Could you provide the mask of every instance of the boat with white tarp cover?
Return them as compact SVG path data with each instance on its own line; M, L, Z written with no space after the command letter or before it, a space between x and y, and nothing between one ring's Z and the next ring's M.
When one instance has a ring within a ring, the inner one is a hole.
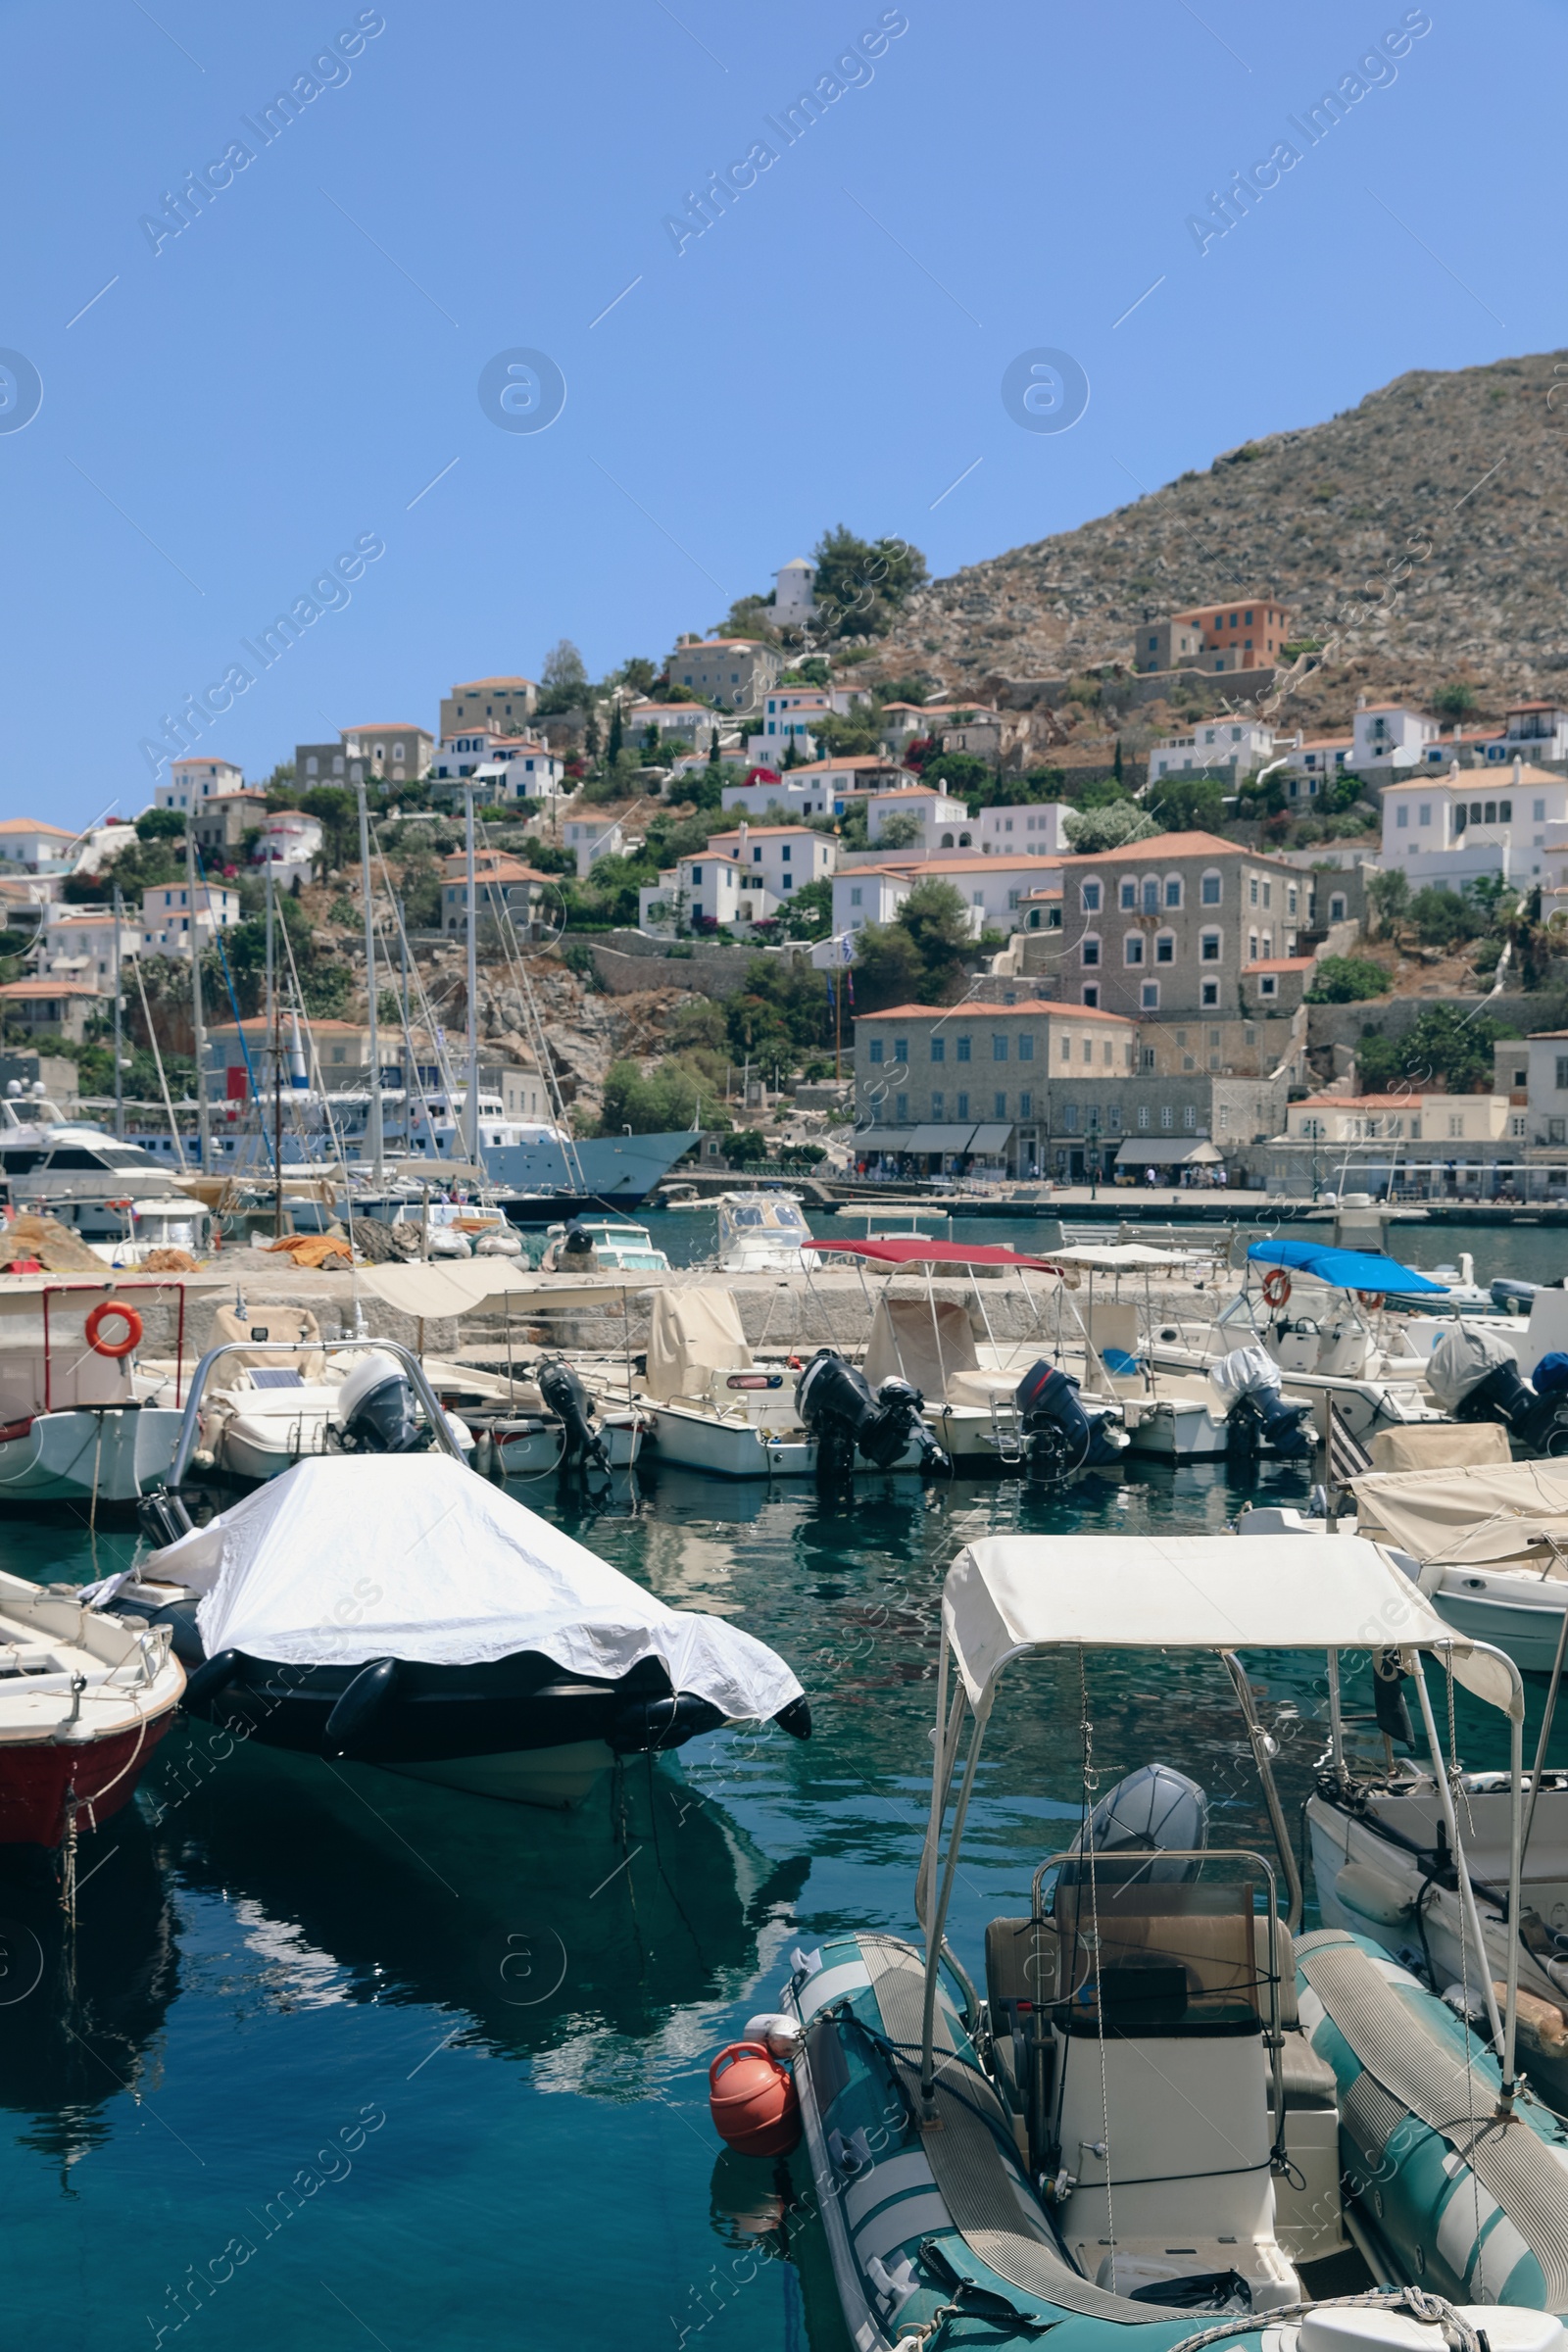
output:
M1568 2294L1568 2132L1518 2079L1516 1967L1509 1959L1493 2015L1459 2015L1367 1939L1337 1928L1301 1935L1301 1886L1243 1650L1326 1652L1336 1745L1340 1655L1378 1648L1417 1673L1424 1722L1440 1747L1420 1663L1432 1659L1508 1721L1503 1876L1516 1905L1523 1822L1521 1681L1511 1660L1452 1630L1380 1546L1354 1537L1247 1538L1003 1537L960 1550L944 1583L930 1813L914 1896L925 1948L882 1933L830 1932L795 1950L777 2012L753 2020L747 2036L791 2071L841 2314L858 2352L1033 2340L1059 2328L1066 2347L1128 2345L1130 2329L1166 2352L1227 2340L1287 2352L1381 2345L1560 2348ZM1059 1704L1081 1713L1085 1784L1078 1835L1038 1859L1027 1915L988 1923L981 1991L946 1937L964 1829L1000 1681L1028 1659L1055 1676ZM1146 1764L1102 1794L1110 1760L1095 1746L1093 1682L1102 1651L1213 1652L1255 1763L1276 1855L1209 1842L1206 1793L1171 1764ZM1436 1799L1464 1877L1464 1837L1441 1773ZM1384 2288L1342 2291L1356 2249ZM1470 1905L1471 1982L1483 1974Z
M615 1756L670 1748L732 1721L776 1721L800 1738L809 1734L809 1713L798 1679L775 1651L725 1619L668 1606L554 1526L443 1453L311 1457L99 1590L100 1601L169 1625L189 1672L186 1708L261 1744L381 1767L477 1793L556 1806L580 1800Z

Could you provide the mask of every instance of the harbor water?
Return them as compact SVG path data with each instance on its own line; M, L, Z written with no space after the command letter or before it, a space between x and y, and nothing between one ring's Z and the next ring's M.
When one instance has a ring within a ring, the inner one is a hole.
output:
M501 2340L547 2352L616 2346L835 2352L842 2344L808 2220L772 2219L773 2168L723 2156L707 2115L708 2061L775 1997L792 1950L853 1926L912 1934L912 1886L928 1799L939 1588L957 1548L986 1534L1218 1532L1250 1495L1300 1503L1305 1467L1271 1464L1241 1486L1224 1469L1141 1465L1053 1495L1018 1484L862 1479L842 1502L801 1486L728 1486L666 1470L588 1503L548 1484L522 1497L669 1602L732 1615L797 1667L815 1711L813 1739L732 1731L619 1770L579 1813L559 1816L459 1795L385 1773L236 1747L201 1723L172 1733L118 1828L82 1842L75 1937L68 1939L53 1885L11 1862L0 1885L0 2189L7 2220L9 2341L72 2352L177 2344L238 2352L492 2351ZM1209 1789L1215 1841L1271 1849L1240 1718L1219 1663L1130 1653L1017 1667L1002 1685L949 1933L973 1971L986 1918L1027 1908L1032 1872L1078 1828L1086 1750L1101 1786L1152 1757L1180 1766ZM1289 1818L1297 1825L1325 1735L1321 1660L1251 1658ZM0 1563L38 1580L83 1580L128 1562L134 1540L12 1520L0 1526ZM1460 1747L1471 1765L1505 1762L1497 1729L1459 1697ZM1453 1228L1400 1232L1410 1262L1435 1264L1464 1245ZM1508 1236L1477 1236L1478 1270L1502 1271ZM1029 1231L988 1223L974 1238L1029 1244Z

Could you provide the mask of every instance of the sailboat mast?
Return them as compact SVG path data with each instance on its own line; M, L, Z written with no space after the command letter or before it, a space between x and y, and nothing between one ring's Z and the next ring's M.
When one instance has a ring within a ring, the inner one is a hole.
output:
M122 895L117 882L113 887L114 955L114 1051L115 1072L115 1133L118 1140L124 1141L122 1048Z
M186 814L186 854L188 924L187 935L191 963L192 1016L200 1166L204 1177L212 1173L210 1119L205 1067L205 1037L201 980L197 898L197 865L194 827L194 809Z
M358 806L365 933L369 1070L368 1143L375 1187L379 1190L385 1182L375 958L367 791L362 769L356 783ZM471 797L469 810L471 846Z
M281 1062L275 960L273 861L270 845L266 865L266 995L265 1017L269 1041L268 1055L264 1055L264 1068L270 1063L272 1093L272 1150L274 1168L274 1236L281 1239L284 1230L280 1146L281 1112ZM258 1123L267 1115L264 1102L258 1104Z
M465 786L466 813L466 870L467 912L466 949L466 1032L467 1055L466 1141L468 1161L478 1165L478 1072L476 909L473 785L469 783Z

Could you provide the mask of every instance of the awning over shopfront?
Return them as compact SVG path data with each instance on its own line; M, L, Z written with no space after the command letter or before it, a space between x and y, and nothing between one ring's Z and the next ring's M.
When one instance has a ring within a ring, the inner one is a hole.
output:
M972 1154L997 1154L1004 1150L1011 1131L1009 1124L1003 1123L978 1126L965 1149Z
M960 1124L926 1124L914 1129L906 1148L915 1152L960 1153L970 1150L974 1129L971 1123L965 1122Z
M1220 1163L1224 1155L1211 1144L1205 1141L1186 1143L1176 1141L1160 1142L1143 1138L1132 1138L1122 1143L1116 1156L1116 1166L1135 1165L1159 1166Z

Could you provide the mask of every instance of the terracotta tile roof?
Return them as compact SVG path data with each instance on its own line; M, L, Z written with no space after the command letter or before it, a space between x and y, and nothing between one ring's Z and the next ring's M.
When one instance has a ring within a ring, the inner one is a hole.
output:
M1312 956L1297 957L1264 958L1243 963L1242 972L1279 972L1312 969L1315 960Z
M1074 1005L1053 1001L1034 1000L1008 1004L971 1001L960 1005L939 1006L911 1004L872 1013L861 1013L857 1016L859 1021L921 1017L956 1017L961 1012L966 1019L1025 1015L1107 1021L1128 1027L1138 1027L1138 1021L1098 1006Z

